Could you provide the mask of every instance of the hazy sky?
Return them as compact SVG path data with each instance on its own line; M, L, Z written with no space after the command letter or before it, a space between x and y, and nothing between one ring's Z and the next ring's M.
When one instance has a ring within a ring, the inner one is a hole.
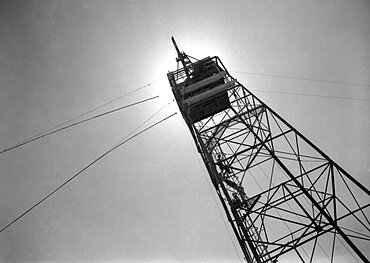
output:
M0 229L113 145L153 113L172 99L165 73L176 68L175 53L170 38L174 35L181 48L194 57L200 58L210 55L218 55L230 71L240 71L363 84L368 86L336 84L231 73L366 186L370 187L370 91L370 2L366 0L288 1L151 1L4 1L0 2L0 150L137 88L156 80L152 85L105 108L101 112L155 95L161 95L158 99L85 124L0 155ZM240 262L208 186L206 174L180 114L126 144L103 159L47 201L0 235L0 262ZM364 99L354 100L261 92L261 90ZM155 121L178 110L173 104L156 117Z

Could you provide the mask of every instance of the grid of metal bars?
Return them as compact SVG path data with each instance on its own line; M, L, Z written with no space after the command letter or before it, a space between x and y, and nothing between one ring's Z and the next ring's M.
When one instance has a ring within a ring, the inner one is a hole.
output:
M183 75L184 69L169 73L176 81L170 81L175 97L204 161L211 179L247 261L252 262L288 262L369 262L370 228L369 216L370 192L281 117L250 92L227 72L220 59L214 56L213 60L220 66L220 70L225 71L224 81L234 83L227 91L231 107L200 121L193 122L183 107L182 100L176 91L186 79ZM191 64L187 64L188 69L191 73Z

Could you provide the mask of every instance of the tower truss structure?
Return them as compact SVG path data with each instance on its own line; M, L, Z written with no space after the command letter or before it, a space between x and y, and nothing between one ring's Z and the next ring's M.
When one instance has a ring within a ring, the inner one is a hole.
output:
M180 51L172 37L178 56L177 61L181 63L182 67L167 74L175 98L208 171L210 178L247 262L253 263L272 262L327 262L369 262L370 234L369 207L370 203L370 191L331 159L327 155L230 75L226 68L218 57L209 57L199 60L195 59Z

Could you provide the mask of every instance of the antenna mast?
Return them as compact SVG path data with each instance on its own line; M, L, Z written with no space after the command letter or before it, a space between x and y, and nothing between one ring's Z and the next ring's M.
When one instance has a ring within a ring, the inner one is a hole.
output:
M293 262L330 262L342 260L345 253L353 261L369 262L369 255L366 249L370 247L370 221L368 217L370 205L370 191L336 163L285 120L231 76L218 57L208 57L192 62L184 52L180 52L174 39L171 38L183 67L167 74L175 98L204 162L213 185L247 262L252 263L274 263L278 260ZM343 259L348 262L348 258Z
M181 61L182 64L186 75L188 79L189 78L190 80L189 68L188 70L188 65L190 61L186 54L184 52L180 52L176 42L173 36L172 35L171 39L174 46L176 50L178 58L177 57L177 61Z

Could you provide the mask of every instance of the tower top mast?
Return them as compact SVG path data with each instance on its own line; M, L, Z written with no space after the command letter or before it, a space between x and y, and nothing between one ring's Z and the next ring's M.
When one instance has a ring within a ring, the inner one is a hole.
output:
M189 62L189 60L184 52L180 52L180 51L175 40L173 36L172 35L171 39L174 46L176 50L178 56L177 61L179 62L180 60L184 68L185 73L188 79L189 78L190 78L189 70L186 62L185 61L186 58Z

